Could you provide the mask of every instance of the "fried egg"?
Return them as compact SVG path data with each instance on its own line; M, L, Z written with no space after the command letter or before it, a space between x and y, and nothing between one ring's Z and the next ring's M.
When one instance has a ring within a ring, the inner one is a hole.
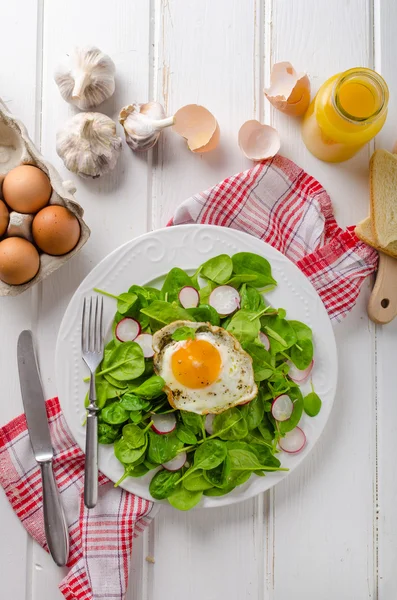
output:
M231 407L251 401L257 394L251 357L245 352L238 341L225 329L206 323L183 321L177 321L166 326L153 335L154 369L165 381L165 389L170 403L174 408L199 414L220 413ZM173 333L181 327L188 327L195 330L195 338L178 341L172 339Z

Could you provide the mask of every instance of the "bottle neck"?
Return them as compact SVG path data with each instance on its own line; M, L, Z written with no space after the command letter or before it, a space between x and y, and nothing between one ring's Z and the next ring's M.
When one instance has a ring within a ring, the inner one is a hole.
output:
M354 126L368 125L376 121L383 116L387 109L388 100L389 94L387 84L379 74L369 69L363 68L354 68L341 74L337 79L334 84L331 95L331 99L333 107L339 118Z

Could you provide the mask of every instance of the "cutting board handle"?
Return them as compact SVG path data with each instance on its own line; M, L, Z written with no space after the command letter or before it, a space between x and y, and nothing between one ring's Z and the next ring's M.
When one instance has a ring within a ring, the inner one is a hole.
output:
M393 320L397 315L397 259L391 257L381 252L379 254L379 263L376 281L368 304L368 314L370 319L377 324L386 324Z

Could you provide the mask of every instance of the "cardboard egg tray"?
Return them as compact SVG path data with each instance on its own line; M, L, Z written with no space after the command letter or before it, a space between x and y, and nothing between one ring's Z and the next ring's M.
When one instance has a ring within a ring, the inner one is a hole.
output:
M75 188L72 182L63 182L53 165L44 159L29 137L26 129L22 122L12 116L0 98L0 185L4 176L12 169L23 164L29 164L39 167L49 177L53 191L49 203L63 206L70 210L77 218L80 224L81 233L79 241L75 248L67 254L60 256L52 256L40 252L40 268L36 276L30 281L21 285L10 285L0 281L0 296L16 296L43 280L59 268L78 252L87 241L90 235L90 230L83 219L84 210L75 200L73 195Z

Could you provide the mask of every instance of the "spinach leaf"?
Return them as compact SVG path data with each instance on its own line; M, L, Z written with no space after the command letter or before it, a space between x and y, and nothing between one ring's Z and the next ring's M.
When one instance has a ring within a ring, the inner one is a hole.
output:
M262 327L265 332L272 340L270 349L272 354L274 355L279 352L282 352L294 345L297 341L297 337L294 330L291 325L286 319L283 319L278 316L265 316L261 318Z
M146 435L144 430L134 424L128 424L123 427L122 431L123 439L129 444L131 448L139 448L145 444Z
M250 342L244 345L244 349L249 353L253 360L254 377L255 381L262 381L267 379L273 375L274 369L272 365L272 358L270 353L265 349L263 345L254 342Z
M218 284L225 284L230 278L232 274L233 270L233 264L232 260L229 256L225 254L221 254L208 260L201 266L200 273L203 277L212 281Z
M296 345L293 346L290 351L290 356L292 361L298 369L304 370L309 366L313 358L313 353L312 330L306 325L298 321L289 321L290 326L293 328L297 339Z
M208 470L216 467L223 462L227 453L227 449L225 444L218 440L213 439L204 442L196 449L194 456L194 463L193 470L201 469Z
M226 483L224 487L220 488L215 487L204 492L204 495L209 496L222 496L227 494L234 490L235 488L244 483L251 477L252 471L231 471L227 478Z
M220 325L220 319L219 315L215 309L211 306L206 304L200 304L198 307L186 309L193 319L190 320L200 321L205 322L209 322L213 325L218 326Z
M137 295L140 302L141 308L148 305L155 300L159 300L161 295L160 290L152 287L146 286L133 285L128 289L129 293L134 293Z
M226 328L229 332L237 338L243 346L255 340L258 336L261 324L260 319L255 317L255 315L252 311L240 310L234 314Z
M277 282L273 278L271 274L271 267L269 262L264 258L256 254L245 252L241 252L232 256L233 270L234 274L248 274L257 275L253 285L260 288L277 285Z
M177 302L179 299L179 293L182 288L186 286L195 287L193 282L190 276L186 272L179 268L175 267L169 271L167 275L161 290L161 297L168 302Z
M303 397L298 386L290 387L288 394L290 398L293 402L293 411L289 419L278 424L279 431L281 434L285 434L295 428L298 424L301 418L303 410Z
M194 445L198 442L196 436L191 429L182 423L178 423L176 430L176 435L180 441L181 441L185 444L190 445Z
M258 396L246 404L241 407L241 413L244 417L247 424L248 430L250 431L258 427L258 425L262 422L264 414L264 408L262 398L258 393Z
M227 486L227 480L231 470L231 462L229 456L227 455L222 463L215 468L204 471L203 475L207 482L213 486L221 488Z
M150 399L158 397L162 393L165 383L164 379L161 377L153 374L150 378L143 382L137 387L132 391L135 395Z
M240 293L240 298L241 302L240 304L241 308L247 310L251 311L256 312L265 307L265 303L262 294L252 287L244 284L241 288Z
M149 441L147 457L150 462L157 464L162 464L169 461L176 456L179 450L183 447L183 443L177 437L175 431L169 434L157 434L153 431L149 429L148 435Z
M98 422L98 442L101 444L111 444L115 442L115 440L119 438L121 434L119 428L110 425L104 422Z
M161 327L175 321L180 320L191 321L192 319L190 314L183 308L161 300L155 300L148 306L141 309L141 313L145 314L153 321Z
M145 366L145 362L142 349L136 342L125 342L116 347L105 357L102 363L102 369L99 375L103 375L110 373L113 378L120 381L128 381L137 378L144 372Z
M241 449L230 449L229 454L231 465L231 471L252 471L259 470L263 469L263 466L258 459L255 453L249 450Z
M313 417L317 416L321 409L322 402L319 396L314 392L312 392L304 397L303 402L305 412L308 416Z
M137 424L141 423L143 418L142 412L140 411L131 411L129 415L129 419L132 423Z
M101 416L103 421L111 425L117 425L122 423L128 421L129 416L129 412L122 407L118 400L110 403L103 408L101 412Z
M148 401L138 397L134 394L130 393L125 393L120 400L120 404L125 410L130 411L139 411L147 409L151 405Z
M182 326L175 330L173 334L171 336L172 340L176 341L180 341L190 339L195 339L196 330L187 326Z
M200 469L188 474L183 483L183 484L186 489L190 491L203 491L209 489L214 486L205 478L205 474L209 471L205 471Z
M266 413L265 412L262 422L258 425L258 429L263 439L270 442L274 439L274 425L269 419Z
M217 284L211 281L208 281L207 285L201 288L200 288L199 292L200 300L200 305L208 305L209 299L210 296L212 291L217 287Z
M222 413L216 415L213 421L213 428L214 434L225 440L234 440L243 439L248 433L248 429L246 421L243 414L241 413L239 409L234 407Z
M184 511L189 510L198 504L202 496L202 491L190 491L181 485L178 485L174 490L168 497L169 503L176 509Z
M179 480L181 476L180 471L173 472L169 472L164 469L157 472L152 479L149 485L149 491L151 495L154 499L160 500L165 499L174 491L175 487Z
M119 295L115 295L100 289L94 287L94 291L101 294L112 298L117 300L117 311L122 315L129 314L133 312L138 300L138 296L133 292L129 292L123 293ZM130 315L133 316L133 314Z
M127 440L122 438L116 441L114 445L114 450L116 458L123 464L129 464L134 463L138 460L145 454L147 445L147 439L145 440L145 444L137 448L132 447Z
M204 428L204 417L198 414L186 411L180 411L180 415L184 424L196 435L202 433Z
M277 468L281 466L280 461L273 455L271 450L269 447L259 444L255 443L251 443L249 446L250 451L251 451L255 454L262 466L268 466Z
M226 285L229 285L237 289L243 284L250 283L254 282L257 278L256 275L246 274L241 274L239 275L235 275L230 278L226 283Z
M116 396L124 392L127 388L127 384L123 381L119 381L113 377L112 376L109 371L109 373L104 373L103 377L110 385L116 393L115 396Z

